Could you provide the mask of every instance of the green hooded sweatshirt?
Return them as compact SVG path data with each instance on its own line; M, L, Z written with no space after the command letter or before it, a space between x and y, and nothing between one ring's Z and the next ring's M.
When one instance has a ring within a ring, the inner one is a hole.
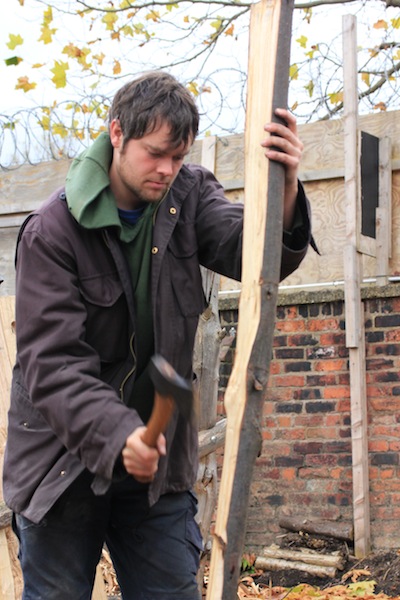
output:
M151 252L153 215L158 205L152 203L145 206L142 214L134 226L120 219L115 198L110 187L109 170L113 155L113 150L108 133L102 133L89 148L73 161L66 178L66 194L68 206L72 215L80 225L87 229L99 229L115 227L130 270L134 299L135 316L136 379L132 397L126 403L138 411L143 421L147 422L153 403L154 390L148 375L147 367L154 350L154 338L150 296Z

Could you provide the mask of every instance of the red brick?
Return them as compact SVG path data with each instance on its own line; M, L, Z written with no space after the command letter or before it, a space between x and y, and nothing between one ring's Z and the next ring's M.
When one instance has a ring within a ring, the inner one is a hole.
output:
M278 331L283 332L294 332L305 331L306 329L305 322L301 320L297 320L299 321L278 321L275 326Z
M322 361L315 361L314 367L316 371L341 371L347 368L347 361L343 360L335 359L329 359Z
M316 331L323 331L339 329L339 321L336 319L317 319L313 320L309 320L308 325L309 331L315 332Z
M350 389L348 386L344 387L336 386L334 387L325 387L323 391L323 396L325 399L332 398L349 398L350 396Z

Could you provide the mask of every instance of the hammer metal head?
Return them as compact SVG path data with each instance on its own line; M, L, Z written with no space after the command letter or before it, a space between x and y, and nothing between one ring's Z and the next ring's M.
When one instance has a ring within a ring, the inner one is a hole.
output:
M181 377L163 356L156 354L151 358L149 366L149 374L156 391L162 396L172 397L175 402L178 409L184 418L188 419L192 416L193 402L193 394L191 382Z

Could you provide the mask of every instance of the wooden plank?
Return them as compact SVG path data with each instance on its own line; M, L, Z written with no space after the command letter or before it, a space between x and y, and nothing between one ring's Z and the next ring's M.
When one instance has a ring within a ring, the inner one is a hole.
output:
M214 428L217 418L217 406L220 362L219 357L221 337L221 329L218 306L218 295L220 276L202 267L203 290L208 303L207 308L200 317L196 337L193 358L193 368L198 380L198 425L201 430L209 430ZM198 499L198 512L196 518L204 541L205 549L209 550L211 546L210 533L211 525L216 506L218 489L218 472L215 451L200 455L195 489ZM202 143L201 164L214 173L216 165L216 154L217 138L213 136L205 137ZM197 576L198 586L202 589L207 553L201 560Z
M100 564L97 566L96 573L95 581L92 596L92 600L107 600L107 595L105 589L105 585L103 576Z
M0 532L0 600L16 600L14 586L13 573L10 558L9 550L6 533L6 530L2 529Z
M64 184L66 174L72 161L65 159L62 160L40 163L36 165L24 165L15 169L6 171L1 174L0 196L0 214L28 213L42 203L58 187Z
M392 146L390 138L387 136L380 140L379 153L379 206L377 210L377 229L376 233L377 243L377 285L382 286L387 285L389 272L389 259L392 254L392 175L391 152Z
M0 501L3 497L2 490L2 470L7 431L7 416L8 412L11 380L12 367L15 359L15 337L12 326L14 311L14 305L13 298L3 297L0 300ZM16 537L12 537L8 538L7 533L11 529L8 527L0 530L0 600L16 600L16 589L19 589L21 585L21 576L18 565L13 563L12 557L15 553Z
M370 526L369 493L367 426L367 414L364 313L360 289L362 278L361 256L358 251L361 227L361 210L359 160L360 139L358 129L357 64L357 48L356 17L347 14L343 19L344 88L345 167L346 217L346 244L344 254L345 292L346 340L349 351L352 446L354 539L355 555L359 558L366 556L370 550Z
M260 146L264 124L273 120L273 107L286 105L290 39L291 35L291 12L294 4L270 0L253 4L251 10L246 133L245 138L245 185L242 287L239 306L239 319L237 345L234 364L225 395L227 422L225 450L212 552L207 598L211 600L230 599L236 596L247 517L249 494L254 463L261 446L260 419L268 376L273 334L279 276L284 182L284 172L281 165L267 161ZM264 252L267 236L269 252L268 261ZM272 181L275 189L271 194Z

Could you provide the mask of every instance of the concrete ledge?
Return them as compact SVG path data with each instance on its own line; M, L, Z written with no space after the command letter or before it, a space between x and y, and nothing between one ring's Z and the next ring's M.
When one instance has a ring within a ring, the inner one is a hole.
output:
M292 292L287 291L278 293L277 306L283 306L307 304L318 304L337 301L344 301L344 290L343 286L338 285L334 287L314 289L312 290L305 289ZM400 296L400 283L390 283L386 286L364 285L361 288L361 299L376 299ZM229 293L221 293L219 300L219 309L224 311L229 310L238 310L240 291Z

